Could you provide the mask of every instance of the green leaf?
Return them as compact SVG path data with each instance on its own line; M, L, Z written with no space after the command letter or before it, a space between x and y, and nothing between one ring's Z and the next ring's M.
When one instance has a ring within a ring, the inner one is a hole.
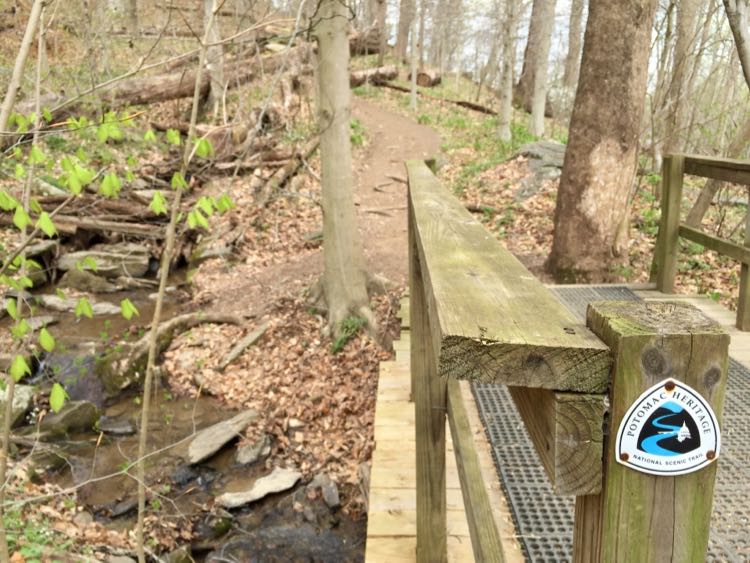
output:
M19 287L28 289L33 287L33 282L28 276L24 276L18 279L18 283Z
M83 147L79 147L76 151L75 156L83 163L85 163L89 161L89 156L86 152Z
M17 179L21 179L25 177L26 175L26 170L21 163L16 163L15 166L14 175Z
M206 218L199 209L195 209L193 212L195 215L195 220L197 225L209 231L209 224Z
M106 197L114 198L117 197L121 188L121 182L117 175L113 173L110 173L105 176L101 183L99 192Z
M207 158L213 154L213 148L209 140L205 138L202 138L197 141L196 145L195 150L196 155L202 158Z
M120 302L121 311L122 315L126 320L130 320L134 315L139 317L139 311L135 306L130 300L126 298Z
M16 209L19 205L17 200L13 197L3 190L0 190L0 208L4 211L10 211Z
M11 328L11 333L15 339L22 339L31 329L31 328L26 319L22 318Z
M56 295L61 299L66 299L66 295L62 289L58 288L56 290Z
M178 171L174 173L171 180L171 184L172 188L179 189L187 189L188 185L182 173Z
M45 351L50 352L55 348L56 343L54 338L44 326L40 332L38 340L41 346Z
M24 229L32 222L28 214L22 206L18 205L15 209L13 220L14 225L20 230Z
M57 233L55 226L51 219L50 215L46 212L42 212L37 222L36 226L44 232L48 237L54 237Z
M131 170L126 170L125 174L125 178L128 183L132 183L134 182L136 178L134 174Z
M206 216L211 217L214 212L214 204L212 198L206 196L202 196L196 203L197 207L203 211Z
M29 207L32 212L38 214L43 213L43 209L37 198L31 198L29 203Z
M87 256L81 260L76 263L76 270L83 271L84 269L89 270L96 272L98 267L96 260L92 256Z
M42 113L43 119L47 122L51 122L53 118L52 114L49 108L45 107L44 109L43 107Z
M21 114L17 113L13 113L10 118L10 121L15 124L17 128L16 132L20 133L24 133L28 132L28 128L29 122L27 118Z
M5 308L8 313L12 319L17 320L18 311L17 310L17 303L16 299L6 299Z
M172 129L168 129L166 132L166 136L167 142L173 145L179 146L181 143L181 137L179 131Z
M150 204L149 203L149 207L155 214L159 215L163 214L167 214L168 210L166 205L166 201L160 190L157 190L154 195Z
M75 314L78 319L82 316L85 316L89 318L93 318L93 310L91 305L89 301L85 297L81 297L78 301L75 310Z
M32 165L41 164L45 162L46 158L44 154L41 150L37 145L33 145L30 151L28 161Z
M144 135L144 141L149 143L154 142L157 140L156 136L153 130L149 129Z
M75 166L75 172L76 176L82 185L85 186L91 183L94 179L95 175L93 171L87 168L77 164Z
M215 205L218 211L222 214L234 208L235 205L231 198L226 194L222 194L215 202Z
M187 221L189 228L194 229L197 227L196 211L190 211L188 214Z
M24 357L20 355L16 355L14 358L9 372L10 374L16 382L20 381L25 375L30 375L31 371Z
M50 407L56 414L60 411L64 405L67 395L62 385L58 383L54 383L50 393L49 400Z

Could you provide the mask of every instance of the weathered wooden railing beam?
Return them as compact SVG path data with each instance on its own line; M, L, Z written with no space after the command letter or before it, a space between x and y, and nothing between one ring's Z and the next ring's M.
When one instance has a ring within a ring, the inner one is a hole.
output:
M450 378L479 380L517 386L602 394L607 388L611 360L608 349L579 321L511 254L442 186L422 161L409 161L408 165L415 245L422 265L426 303L429 311L438 374Z
M544 389L509 387L509 390L556 494L581 496L600 493L602 480L603 421L608 410L607 396L603 394L585 394L558 392Z

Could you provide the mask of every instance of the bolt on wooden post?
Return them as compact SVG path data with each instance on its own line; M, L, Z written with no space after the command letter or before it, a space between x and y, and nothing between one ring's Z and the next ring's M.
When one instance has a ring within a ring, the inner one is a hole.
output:
M614 361L611 381L609 426L604 451L602 493L577 497L574 539L574 560L578 562L618 562L703 561L707 550L716 466L720 443L719 424L723 406L727 375L729 335L716 323L688 303L592 302L587 313L587 324L611 349Z

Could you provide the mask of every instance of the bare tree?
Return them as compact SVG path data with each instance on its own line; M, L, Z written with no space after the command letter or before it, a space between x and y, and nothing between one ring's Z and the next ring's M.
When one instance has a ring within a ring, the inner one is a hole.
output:
M586 28L580 74L569 133L569 140L557 198L553 247L547 265L558 281L594 281L616 278L615 267L627 260L626 243L617 236L627 218L628 205L637 162L639 133L644 106L651 35L657 0L638 0L627 2L611 1L591 2Z
M24 66L35 34L44 2L44 0L35 0L30 13L26 28L15 62L11 77L0 111L0 134L6 131L9 119L18 93L21 87Z
M224 76L223 53L218 23L213 15L218 9L219 0L203 0L204 14L204 31L208 40L208 44L206 52L206 72L210 82L209 92L205 107L211 114L215 120L218 117L224 94Z
M691 84L689 80L693 59L692 50L697 31L697 17L701 2L700 0L681 0L677 5L677 36L674 50L672 76L667 94L667 110L664 145L664 152L669 153L682 150L684 131L686 123L686 102L690 98Z
M544 121L546 106L547 94L548 62L551 39L554 27L554 0L546 0L544 12L540 14L536 38L537 45L536 52L538 58L532 68L534 73L531 95L531 125L530 130L531 134L537 137L543 136L545 127Z
M528 112L532 112L532 98L534 91L534 82L541 72L547 73L551 36L554 24L554 13L556 0L534 0L531 13L522 71L514 91L514 103ZM542 70L537 69L541 66Z
M578 80L582 43L582 31L584 7L584 0L572 0L571 5L571 10L569 19L567 52L564 65L563 81L563 87L567 95L574 93Z
M337 335L346 317L355 316L363 318L374 328L375 322L369 306L361 238L357 225L353 194L350 124L349 53L347 34L347 8L342 0L321 0L318 19L315 23L315 33L318 43L318 110L319 114L323 221L324 270L322 287L328 310L328 329Z
M510 126L512 115L513 81L513 71L515 63L515 40L518 10L517 0L505 0L505 13L503 23L503 48L502 71L500 89L500 103L498 136L502 140L508 143L511 139L511 133Z
M401 0L400 4L396 43L394 51L394 55L400 60L405 63L410 30L412 22L416 14L416 0Z
M748 26L748 15L750 8L745 0L723 0L728 20L733 34L738 55L746 84L750 89L750 30ZM708 180L704 186L695 204L688 214L686 221L689 225L696 227L700 224L714 197L724 183L716 180ZM735 158L739 157L750 142L750 117L747 117L744 122L738 129L727 150L727 156Z

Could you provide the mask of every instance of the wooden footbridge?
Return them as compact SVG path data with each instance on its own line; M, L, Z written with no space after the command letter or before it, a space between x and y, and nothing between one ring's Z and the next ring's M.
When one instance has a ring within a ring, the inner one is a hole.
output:
M750 335L734 329L735 316L707 298L669 295L653 286L632 287L639 301L594 302L588 308L585 325L511 255L442 187L423 162L409 162L410 296L402 305L402 339L395 344L396 360L381 364L375 423L375 442L370 487L366 562L519 561L526 559L491 452L493 448L476 408L469 381L506 385L555 494L576 496L571 560L582 561L703 561L707 557L716 466L722 462L718 450L700 451L699 469L686 474L657 474L635 470L615 438L620 423L649 389L690 389L721 420L727 387L728 354L750 367ZM677 235L686 236L670 212L663 213L672 226L661 231L658 269L661 281L668 278Z

